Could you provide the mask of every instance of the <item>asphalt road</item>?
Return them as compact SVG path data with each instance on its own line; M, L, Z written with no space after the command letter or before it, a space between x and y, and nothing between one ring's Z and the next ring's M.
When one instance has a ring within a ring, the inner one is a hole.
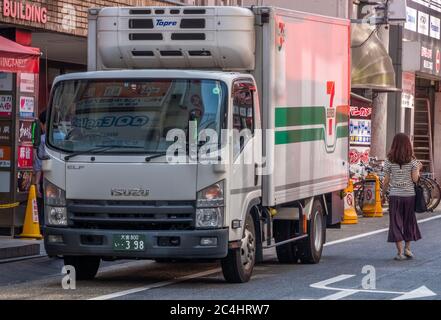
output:
M319 265L284 265L278 263L274 251L265 252L265 262L255 267L254 275L249 283L241 284L227 284L223 280L218 263L157 263L153 261L122 261L111 263L103 263L97 278L93 281L77 282L75 290L64 290L61 286L62 276L61 271L62 261L58 259L50 259L46 257L10 263L0 264L0 299L180 299L217 299L224 300L251 299L255 300L278 299L441 299L441 250L439 249L441 224L441 213L419 215L423 239L414 244L413 249L415 256L414 260L394 261L395 250L394 245L386 242L387 216L382 219L363 219L357 226L345 226L340 230L329 230L329 238Z

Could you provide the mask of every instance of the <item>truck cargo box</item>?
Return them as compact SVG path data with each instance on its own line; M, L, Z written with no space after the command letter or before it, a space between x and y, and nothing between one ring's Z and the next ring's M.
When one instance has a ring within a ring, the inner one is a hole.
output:
M257 18L256 67L254 74L258 84L263 106L263 125L265 129L274 129L274 134L264 145L264 153L270 174L263 178L263 205L274 205L340 190L346 187L348 179L348 119L350 87L350 25L348 20L327 17L277 8L253 8Z

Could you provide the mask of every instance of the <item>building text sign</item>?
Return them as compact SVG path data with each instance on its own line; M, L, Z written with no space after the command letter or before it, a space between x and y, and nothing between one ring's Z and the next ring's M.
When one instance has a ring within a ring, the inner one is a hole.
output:
M3 16L19 20L40 23L45 24L47 21L47 8L35 4L18 1L7 0L3 0L2 11Z

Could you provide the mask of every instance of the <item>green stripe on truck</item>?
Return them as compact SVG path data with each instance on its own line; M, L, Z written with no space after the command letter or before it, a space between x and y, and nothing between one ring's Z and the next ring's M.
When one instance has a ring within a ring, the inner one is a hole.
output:
M325 128L312 128L308 129L304 129L283 131L275 131L275 144L278 145L285 144L302 142L319 141L321 140L325 142ZM348 138L349 134L348 126L346 125L341 126L337 127L337 139L342 138Z
M293 126L316 125L321 124L325 125L326 121L326 108L323 106L309 106L305 107L277 107L275 110L275 128ZM336 106L336 122L339 123L344 122L348 122L348 112L349 108L346 106Z

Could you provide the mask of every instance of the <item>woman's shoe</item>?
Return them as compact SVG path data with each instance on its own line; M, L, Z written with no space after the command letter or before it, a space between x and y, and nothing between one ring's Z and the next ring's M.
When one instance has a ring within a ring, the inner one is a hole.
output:
M406 259L406 257L402 254L397 254L394 259L394 260L401 261Z
M414 256L411 250L409 249L405 249L404 254L407 258L412 259Z

